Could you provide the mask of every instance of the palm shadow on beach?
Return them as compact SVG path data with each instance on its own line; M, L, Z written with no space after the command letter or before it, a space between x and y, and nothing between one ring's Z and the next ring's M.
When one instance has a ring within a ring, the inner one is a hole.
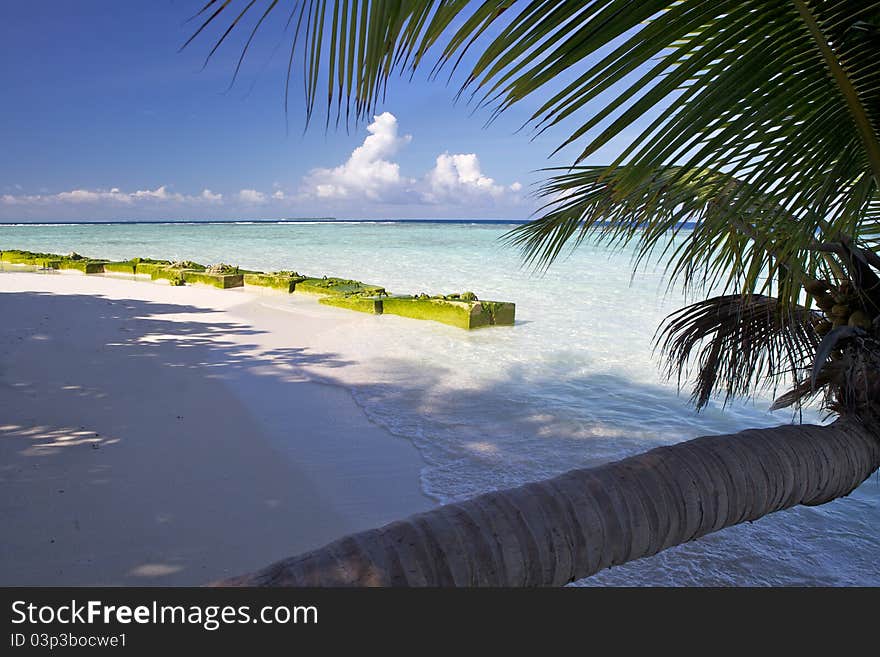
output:
M303 497L315 496L305 477L280 486L291 475L267 445L251 412L226 386L251 386L251 379L267 380L295 398L304 378L295 374L303 365L343 366L339 357L292 346L277 346L262 352L253 339L264 332L197 306L96 296L28 292L0 295L0 446L0 486L6 503L0 510L3 525L17 528L0 547L0 581L4 584L200 584L216 577L218 559L236 563L249 548L249 540L296 546L295 528L285 527L284 514ZM334 524L332 508L317 509L326 530L318 540L331 540ZM143 555L136 564L122 555L134 552ZM105 542L117 553L108 563ZM51 570L40 564L66 564Z
M0 325L0 481L7 504L2 511L4 525L20 527L1 548L0 582L7 584L199 584L293 554L302 543L290 510L307 498L320 522L311 539L316 546L337 537L333 507L321 507L318 492L309 485L309 455L292 453L254 433L280 434L278 423L296 424L279 406L302 395L301 382L343 385L333 372L352 363L338 355L294 346L258 344L265 331L214 311L189 305L83 295L21 293L0 295L0 315L16 319ZM461 496L616 458L651 447L652 437L637 434L638 421L620 419L623 408L668 409L662 432L703 433L698 416L680 413L684 401L669 389L634 382L612 374L572 374L552 380L537 380L524 364L484 388L451 391L442 385L447 372L389 357L378 404L375 386L345 384L375 422L406 436L382 408L428 409L420 437L408 436L426 453L432 430L456 433L455 458L429 463L433 477L455 476L469 481ZM737 570L738 582L748 575L736 566L737 559L798 580L798 567L786 563L776 531L781 515L707 540L597 578L596 582L631 584L645 581L724 584L724 568ZM560 396L579 394L593 424L582 432L554 422L554 407L535 408L523 393L523 381ZM833 523L812 510L789 511L789 539L809 546L810 537ZM485 411L489 406L507 424L500 439ZM291 478L285 459L304 463L300 476ZM687 563L703 563L707 572L692 580ZM52 573L40 568L49 563L65 565ZM544 443L562 447L554 454L541 449ZM775 551L753 549L758 543L773 545ZM150 499L137 499L144 489L151 489ZM770 570L759 561L778 559ZM815 556L813 568L822 570L821 558ZM228 385L237 386L238 397L229 394ZM824 553L840 548L829 543Z

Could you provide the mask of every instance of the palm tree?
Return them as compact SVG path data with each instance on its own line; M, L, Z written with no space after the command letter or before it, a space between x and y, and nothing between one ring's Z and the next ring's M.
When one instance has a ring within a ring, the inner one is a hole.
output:
M638 262L658 254L667 261L669 278L696 294L717 293L669 316L657 336L671 376L694 380L693 401L700 408L717 392L727 399L790 380L794 386L775 401L774 408L800 404L816 395L837 420L827 426L786 426L697 439L602 466L445 506L381 528L358 534L226 583L301 585L559 585L795 504L817 505L848 494L880 466L880 254L880 2L861 0L422 0L307 0L287 3L293 33L288 82L295 62L302 65L309 120L322 97L328 120L361 120L373 111L393 73L415 70L439 52L434 69L469 67L460 93L498 113L528 98L540 100L529 124L538 132L579 124L559 145L580 149L570 168L547 171L539 217L505 236L535 267L548 267L560 253L588 238L636 248ZM229 18L208 57L250 16L256 18L240 57L268 16L283 5L276 0L209 0L199 14L205 18L193 37ZM626 130L645 125L615 161L603 166L586 166L587 159Z

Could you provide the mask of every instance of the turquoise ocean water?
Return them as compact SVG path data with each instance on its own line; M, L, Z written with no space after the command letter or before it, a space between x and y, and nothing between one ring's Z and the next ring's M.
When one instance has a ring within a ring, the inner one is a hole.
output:
M518 254L497 240L513 224L310 221L293 223L111 224L40 224L0 225L0 248L18 248L124 259L139 256L228 263L256 269L292 269L314 275L337 275L385 285L392 293L473 291L481 298L516 302L517 326L469 332L434 323L382 317L341 327L330 336L315 336L314 346L343 344L339 359L358 364L346 371L345 383L331 371L314 373L328 382L346 385L370 419L416 445L426 461L421 480L425 493L443 502L630 455L655 446L698 436L790 422L792 413L768 413L770 394L724 407L718 402L698 415L687 404L689 395L663 379L652 351L652 334L664 316L685 303L680 291L668 291L658 266L632 276L631 254L587 244L554 265L544 276L522 269ZM798 508L716 534L643 561L608 570L585 584L763 585L880 585L880 481L874 476L849 498L816 508ZM821 421L817 411L805 411L804 420Z

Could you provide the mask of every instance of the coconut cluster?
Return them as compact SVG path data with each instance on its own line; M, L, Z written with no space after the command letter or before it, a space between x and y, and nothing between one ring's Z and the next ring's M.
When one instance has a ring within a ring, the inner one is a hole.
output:
M864 307L862 299L850 282L845 281L835 288L824 280L811 281L804 285L805 290L815 299L817 306L826 314L826 319L822 320L816 327L817 334L824 335L834 328L842 326L850 326L870 330L872 326L873 319Z

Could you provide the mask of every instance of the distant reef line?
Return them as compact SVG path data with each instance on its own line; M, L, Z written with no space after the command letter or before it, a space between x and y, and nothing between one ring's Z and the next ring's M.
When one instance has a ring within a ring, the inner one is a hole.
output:
M468 225L525 225L533 220L525 219L396 219L387 218L365 219L341 219L333 217L315 217L309 218L259 219L209 219L205 220L185 219L127 220L100 220L66 221L36 220L32 221L18 220L0 221L0 227L76 226L165 225L253 225L340 224L373 224ZM668 230L691 230L696 226L696 222L687 221L677 224Z
M271 225L327 223L340 224L433 224L456 225L524 225L530 220L502 219L392 219L388 218L364 219L343 219L332 217L309 217L307 218L258 219L208 219L204 220L186 219L126 220L96 220L66 221L36 220L32 221L18 220L0 221L0 226L24 227L29 226L69 226L136 225L235 225L267 224Z

